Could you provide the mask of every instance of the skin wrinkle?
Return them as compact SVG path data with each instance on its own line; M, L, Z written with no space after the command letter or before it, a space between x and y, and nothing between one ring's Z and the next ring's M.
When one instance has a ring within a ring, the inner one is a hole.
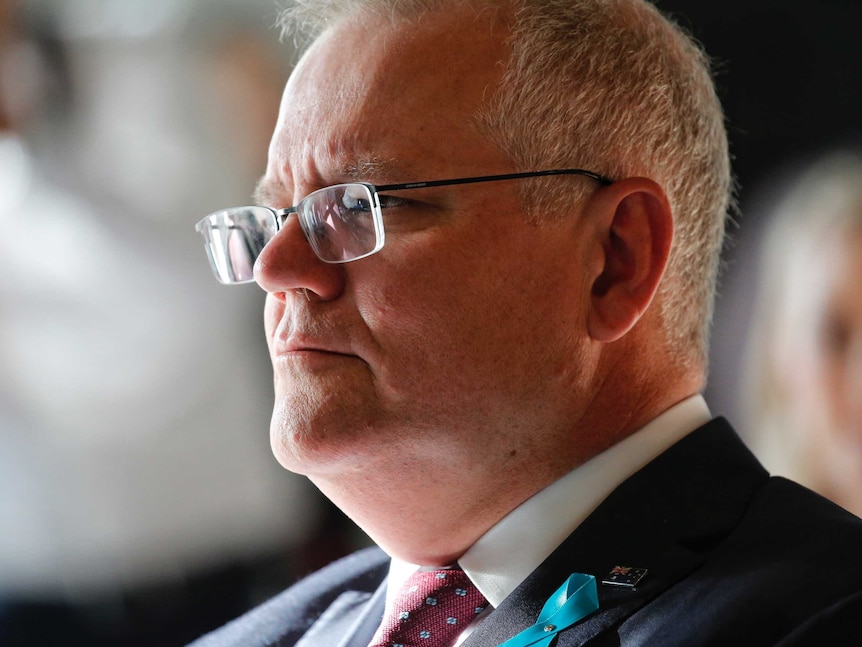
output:
M338 169L330 182L321 182L314 190L335 184L353 182L361 182L375 184L394 184L415 180L416 174L406 169L406 165L394 158L384 159L378 156L370 156L366 158L356 158L351 154L343 151L335 156L340 160L333 163L332 167ZM279 194L286 193L281 184L271 181L266 175L259 179L253 194L254 204L280 208L292 206L305 196L300 196L297 200L287 200Z

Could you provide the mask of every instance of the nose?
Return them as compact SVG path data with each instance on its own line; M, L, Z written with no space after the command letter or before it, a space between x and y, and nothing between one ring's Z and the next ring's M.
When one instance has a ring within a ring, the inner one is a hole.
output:
M267 292L276 296L303 290L316 296L318 300L328 301L336 299L343 293L345 281L345 272L342 265L322 262L316 255L305 237L296 215L291 213L285 221L278 233L263 249L254 266L254 277L259 286Z

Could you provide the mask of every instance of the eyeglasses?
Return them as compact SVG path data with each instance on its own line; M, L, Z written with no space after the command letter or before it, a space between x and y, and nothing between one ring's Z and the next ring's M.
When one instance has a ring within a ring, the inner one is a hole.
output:
M361 259L378 252L383 246L385 237L380 192L404 190L557 175L579 175L589 177L603 185L612 184L612 180L593 172L581 169L550 170L398 184L376 185L365 183L340 184L319 189L309 194L292 207L278 210L262 206L235 207L212 213L197 223L196 229L203 236L208 256L216 278L223 284L240 284L254 281L253 267L262 250L281 228L290 214L296 213L303 232L317 257L327 263L344 263Z

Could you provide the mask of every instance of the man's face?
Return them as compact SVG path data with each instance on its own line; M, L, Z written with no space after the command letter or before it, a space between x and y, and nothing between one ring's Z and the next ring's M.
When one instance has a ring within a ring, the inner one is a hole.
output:
M315 258L293 217L265 250L256 268L257 280L266 291L265 325L275 378L275 405L271 430L275 454L287 469L315 476L337 471L411 468L441 464L503 470L508 458L537 452L541 435L568 435L586 393L578 386L586 372L584 295L589 293L582 266L578 210L535 225L523 210L517 180L390 193L404 202L384 209L386 246L372 257L342 265L327 265ZM306 54L287 85L262 188L271 207L289 207L316 188L356 180L382 184L512 172L512 162L474 128L472 118L499 80L505 55L503 26L450 14L394 27L382 22L343 22L325 34Z

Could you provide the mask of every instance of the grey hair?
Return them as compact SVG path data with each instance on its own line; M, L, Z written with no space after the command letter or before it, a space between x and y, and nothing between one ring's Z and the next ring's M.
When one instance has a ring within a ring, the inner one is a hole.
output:
M283 36L291 36L297 44L297 49L301 50L316 39L329 27L348 15L368 11L381 17L400 18L416 17L426 12L442 9L453 4L474 6L478 4L469 0L290 0L290 4L281 11L277 24L281 28ZM495 6L491 0L487 0L486 5Z
M346 14L371 10L382 16L410 17L447 7L468 5L478 10L493 7L512 10L511 56L502 83L477 116L477 125L523 170L560 167L585 167L612 178L646 176L664 186L675 217L675 236L668 269L660 287L658 299L667 349L681 367L706 367L708 340L727 212L732 203L732 181L724 117L711 77L709 61L700 46L677 25L644 0L511 0L497 3L478 0L299 0L283 14L282 26L289 32L313 38ZM552 213L558 200L572 201L571 186L560 182L526 182L526 201L534 214Z

